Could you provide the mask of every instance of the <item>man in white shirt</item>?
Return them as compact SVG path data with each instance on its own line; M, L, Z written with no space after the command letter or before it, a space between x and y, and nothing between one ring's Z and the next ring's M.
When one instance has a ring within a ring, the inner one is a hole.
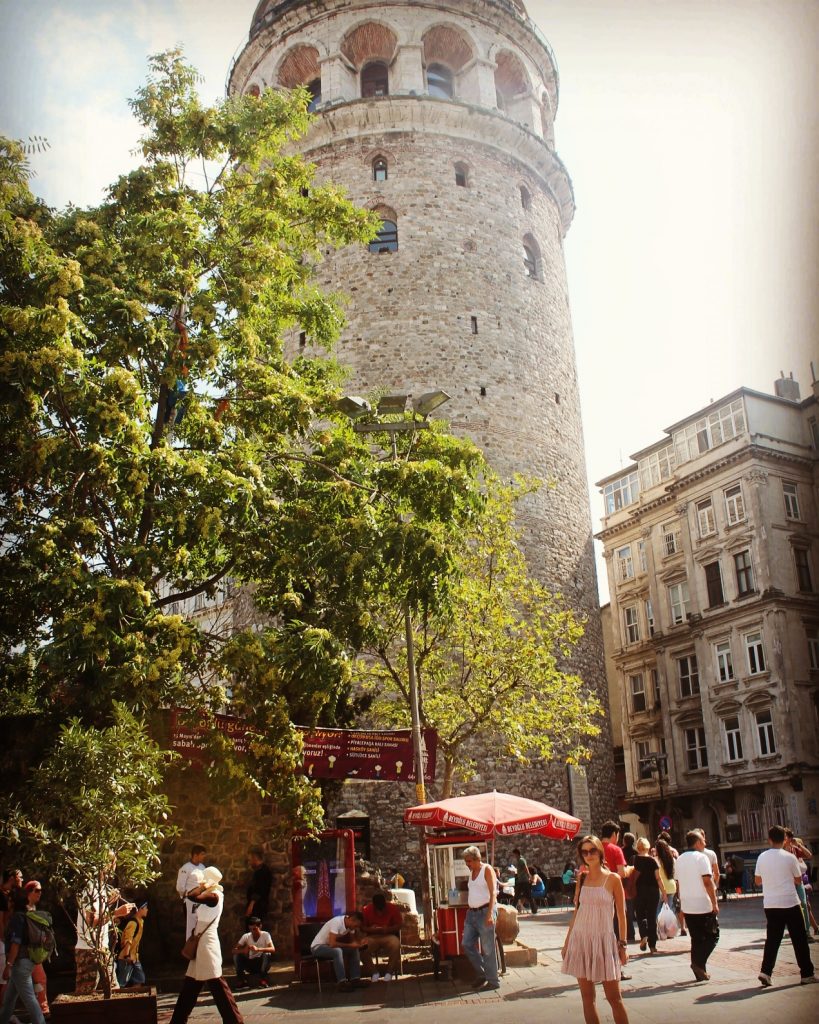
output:
M200 844L194 844L191 849L190 860L179 869L176 882L176 890L185 907L186 913L186 923L185 938L190 937L196 922L196 915L197 905L186 898L188 892L192 890L197 883L189 879L191 872L200 872L204 864L206 853L206 847Z
M332 960L339 991L349 991L361 984L360 975L360 958L359 949L366 944L366 940L355 940L354 933L363 927L364 920L362 912L353 911L347 914L336 916L325 923L316 935L311 944L311 952L316 958Z
M783 848L786 837L784 827L772 826L768 833L770 849L762 853L757 860L755 871L755 883L763 889L763 906L767 922L766 939L761 970L758 978L763 987L771 987L773 970L786 926L800 970L802 984L817 983L810 954L806 930L796 887L802 880L796 856Z
M698 981L706 981L711 978L706 971L707 960L719 940L718 904L711 863L704 853L705 843L700 830L691 830L686 835L687 850L675 860L674 872L681 906L691 938L691 969Z
M241 937L233 951L238 985L245 987L251 983L246 980L248 975L256 976L258 985L268 988L269 982L267 976L275 948L270 933L261 929L261 918L251 917L249 921L250 930Z

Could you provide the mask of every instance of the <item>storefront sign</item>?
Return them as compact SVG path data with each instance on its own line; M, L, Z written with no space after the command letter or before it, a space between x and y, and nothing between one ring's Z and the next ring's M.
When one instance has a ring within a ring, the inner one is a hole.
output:
M305 774L312 778L357 779L392 781L414 781L412 730L374 731L331 729L303 730ZM424 778L428 783L434 780L437 745L437 735L434 730L423 730L424 754Z
M393 781L414 781L414 762L411 730L377 731L373 730L307 729L299 727L304 745L304 772L311 778L351 779ZM171 720L171 749L192 761L201 763L206 759L205 740L208 731L207 718L202 715L197 726L184 722L181 712L173 710ZM212 719L218 729L231 739L239 756L247 752L246 724L236 716L216 715ZM434 781L437 746L437 735L434 730L423 730L425 781Z

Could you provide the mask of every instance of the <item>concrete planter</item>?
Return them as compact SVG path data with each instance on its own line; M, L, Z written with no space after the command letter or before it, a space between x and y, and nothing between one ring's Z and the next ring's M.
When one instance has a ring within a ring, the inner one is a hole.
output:
M58 996L51 1004L51 1024L157 1024L157 1003L156 990L150 988L143 992L114 992L110 999L104 999L100 993L86 996Z

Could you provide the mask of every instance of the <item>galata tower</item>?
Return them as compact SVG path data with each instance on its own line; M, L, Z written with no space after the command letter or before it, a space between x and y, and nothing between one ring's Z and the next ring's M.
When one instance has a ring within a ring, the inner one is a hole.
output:
M385 392L418 395L441 388L452 397L442 412L456 431L474 438L503 477L520 471L552 482L526 503L521 515L531 569L587 618L586 635L572 663L608 707L578 390L562 241L575 213L572 185L553 143L559 79L552 50L519 0L261 0L253 16L248 42L230 70L229 92L245 93L307 85L317 118L299 148L317 168L317 177L342 185L355 203L378 211L384 226L372 245L328 255L320 270L321 283L348 296L348 323L335 355L352 370L351 393ZM544 800L583 816L585 826L597 825L614 811L612 750L607 722L588 770L588 787L563 765L514 766L489 754L470 790L497 788ZM373 822L401 822L396 809L412 800L412 789L378 783L343 787L336 811L366 806ZM404 859L388 836L373 833L373 857ZM403 849L409 837L394 836Z

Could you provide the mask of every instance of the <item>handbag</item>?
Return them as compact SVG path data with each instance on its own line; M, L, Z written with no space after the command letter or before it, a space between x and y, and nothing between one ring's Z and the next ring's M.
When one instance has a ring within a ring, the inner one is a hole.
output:
M181 950L182 957L190 961L196 958L199 943L202 937L208 929L213 923L213 918L200 933L196 934L195 927L191 934L184 944Z
M637 895L637 882L640 876L640 869L632 869L623 879L623 887L626 900L635 900Z

